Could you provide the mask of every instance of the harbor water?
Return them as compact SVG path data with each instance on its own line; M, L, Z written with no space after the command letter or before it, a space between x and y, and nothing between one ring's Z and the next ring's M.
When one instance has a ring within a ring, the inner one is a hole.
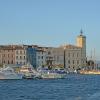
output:
M24 80L26 79L20 80L0 80L0 100L100 100L100 75L67 75L67 78L65 79L46 79L28 80Z

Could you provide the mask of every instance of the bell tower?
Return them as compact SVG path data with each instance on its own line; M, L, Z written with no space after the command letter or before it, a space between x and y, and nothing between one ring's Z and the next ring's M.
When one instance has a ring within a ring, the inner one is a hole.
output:
M86 36L83 35L83 31L81 29L80 34L81 35L77 36L77 46L82 48L85 49L86 49Z
M80 34L81 35L77 36L77 46L81 48L81 55L82 61L82 65L85 64L86 64L86 36L83 35L83 31L81 29Z

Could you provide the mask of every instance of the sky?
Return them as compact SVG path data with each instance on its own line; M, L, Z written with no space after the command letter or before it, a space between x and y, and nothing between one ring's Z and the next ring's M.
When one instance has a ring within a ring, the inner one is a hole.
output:
M49 46L56 47L63 44L72 44L76 45L76 36L80 34L80 30L82 29L84 34L87 38L87 56L90 57L91 55L91 51L93 52L95 48L95 59L96 59L100 60L100 48L99 44L100 38L100 0L0 0L0 44L34 44L44 46Z

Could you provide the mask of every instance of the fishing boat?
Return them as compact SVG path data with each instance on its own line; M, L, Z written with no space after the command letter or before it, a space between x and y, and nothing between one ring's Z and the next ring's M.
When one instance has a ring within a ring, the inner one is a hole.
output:
M8 66L6 67L4 67L0 69L0 79L22 79L22 74L18 73L15 72L14 69Z

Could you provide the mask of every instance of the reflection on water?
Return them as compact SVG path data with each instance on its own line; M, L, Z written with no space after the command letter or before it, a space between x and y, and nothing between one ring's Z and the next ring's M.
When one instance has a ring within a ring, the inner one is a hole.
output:
M48 79L42 80L43 79L37 80L0 80L0 100L100 100L100 76L98 75L68 75L66 79L54 79L46 80Z

